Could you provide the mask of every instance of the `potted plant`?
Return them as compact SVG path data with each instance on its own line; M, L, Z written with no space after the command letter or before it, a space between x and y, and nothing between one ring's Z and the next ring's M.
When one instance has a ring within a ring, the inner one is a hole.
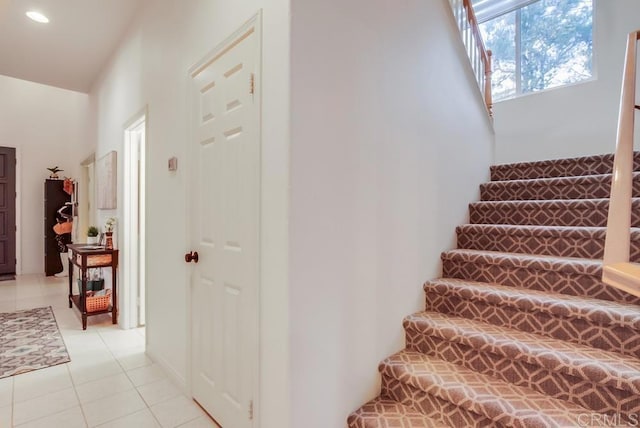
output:
M96 244L98 240L98 236L99 232L98 228L95 226L89 226L88 230L87 231L87 243L90 244Z

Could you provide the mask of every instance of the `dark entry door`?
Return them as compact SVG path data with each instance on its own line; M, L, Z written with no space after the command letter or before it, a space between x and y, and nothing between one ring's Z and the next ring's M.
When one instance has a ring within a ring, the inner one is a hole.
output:
M16 165L15 148L0 147L0 274L13 274L16 270Z

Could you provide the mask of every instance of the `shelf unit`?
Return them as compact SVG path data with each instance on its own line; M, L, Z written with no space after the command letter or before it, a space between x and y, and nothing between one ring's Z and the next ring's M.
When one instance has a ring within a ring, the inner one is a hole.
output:
M115 249L96 248L94 245L84 244L68 244L69 256L69 308L75 307L81 312L83 330L86 330L88 317L98 315L112 313L112 323L117 325L117 272L119 251ZM103 310L88 312L86 302L88 274L89 269L110 267L112 279L111 296L111 304L107 309ZM79 294L73 294L73 289L74 267L79 268L80 278Z

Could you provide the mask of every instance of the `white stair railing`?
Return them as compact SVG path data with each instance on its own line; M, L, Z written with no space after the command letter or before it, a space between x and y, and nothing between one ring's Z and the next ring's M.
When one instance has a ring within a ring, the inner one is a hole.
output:
M603 282L640 297L640 264L630 262L630 236L632 203L634 127L636 84L637 44L640 39L640 30L629 34L627 44L621 95L615 157L606 235L603 272Z
M491 77L492 72L491 59L492 52L486 49L481 35L476 17L470 0L449 0L452 8L454 17L458 26L464 44L471 63L473 71L483 96L489 115L493 116L492 90Z

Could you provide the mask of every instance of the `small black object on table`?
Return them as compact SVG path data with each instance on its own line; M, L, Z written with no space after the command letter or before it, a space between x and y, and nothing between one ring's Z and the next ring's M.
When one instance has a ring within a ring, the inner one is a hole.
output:
M101 314L112 313L112 323L117 325L117 276L118 258L119 252L115 249L108 249L88 244L69 244L67 246L69 253L69 309L76 305L82 316L83 331L87 328L87 317ZM106 309L87 312L87 292L88 270L95 268L102 268L105 267L111 267L112 273L111 304ZM79 294L73 295L73 280L74 266L78 267L80 271Z

